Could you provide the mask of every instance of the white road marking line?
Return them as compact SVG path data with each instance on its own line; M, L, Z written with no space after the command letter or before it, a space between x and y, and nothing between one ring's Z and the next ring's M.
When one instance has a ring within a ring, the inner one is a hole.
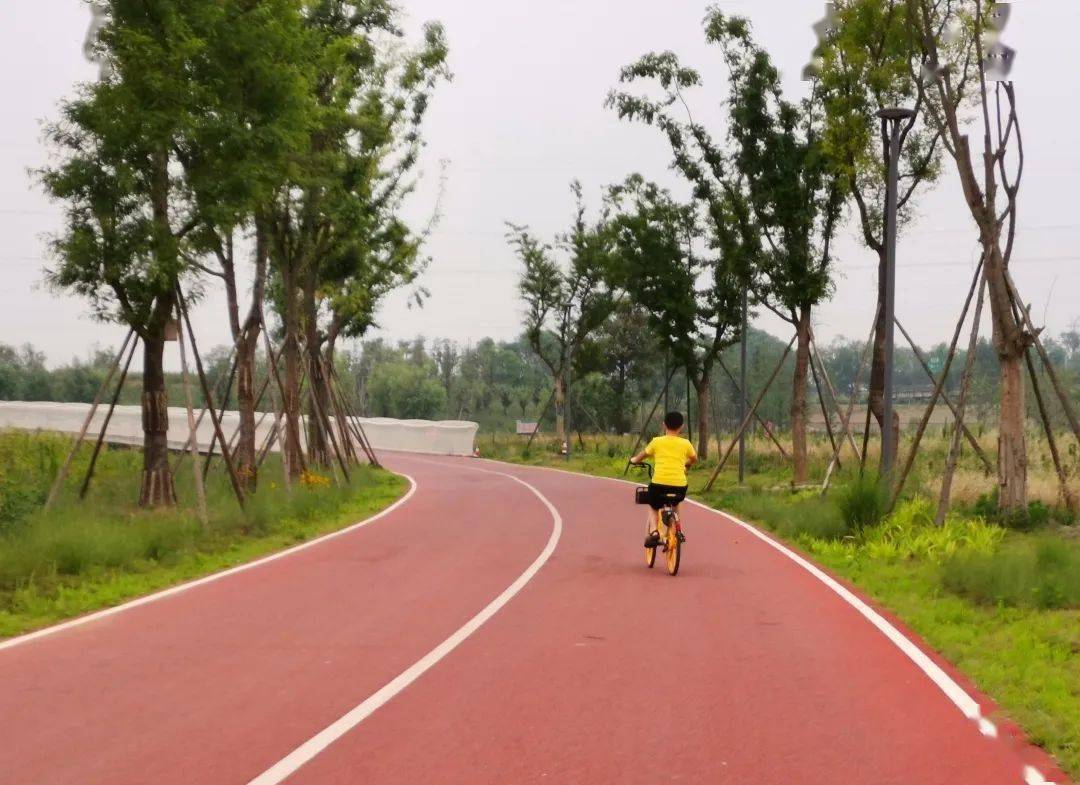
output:
M801 567L823 583L880 631L928 677L967 718L975 722L983 735L993 738L999 737L996 725L982 715L978 702L972 697L910 639L853 593L822 570L782 544L772 539L750 523L691 499L686 499L688 503L727 520L741 527ZM527 469L537 469L567 474L581 478L605 480L637 486L641 484L624 479L591 475L550 467L510 464L505 464ZM1053 785L1033 766L1025 766L1023 775L1027 785Z
M370 518L343 529L254 561L244 564L106 609L83 616L15 638L0 643L0 651L29 643L54 634L84 625L186 592L192 589L271 563L332 540L349 534L374 523L389 515L409 501L418 488L416 481L408 475L399 474L409 482L410 488L404 496L393 504Z
M1038 770L1031 766L1026 766L1024 769L1023 774L1026 785L1054 785L1054 783L1044 779L1043 775Z
M526 487L544 504L551 514L553 522L552 532L546 546L534 562L500 595L456 632L394 679L331 725L310 739L266 771L250 781L248 785L277 785L285 780L413 683L453 651L516 596L535 576L555 551L563 530L563 522L557 510L542 493L526 481L509 474L471 467L472 470L506 477Z

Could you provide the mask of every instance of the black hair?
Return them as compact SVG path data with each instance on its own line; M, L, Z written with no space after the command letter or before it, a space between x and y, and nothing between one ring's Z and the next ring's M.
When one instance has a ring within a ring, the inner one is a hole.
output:
M676 431L683 427L685 419L682 413L677 411L672 411L667 414L664 419L665 426L670 430Z

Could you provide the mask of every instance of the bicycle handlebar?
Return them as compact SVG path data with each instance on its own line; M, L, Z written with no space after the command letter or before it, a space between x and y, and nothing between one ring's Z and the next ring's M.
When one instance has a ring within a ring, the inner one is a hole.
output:
M637 469L647 469L650 479L652 479L654 470L652 464L642 461L641 463L635 464L631 463L630 466Z

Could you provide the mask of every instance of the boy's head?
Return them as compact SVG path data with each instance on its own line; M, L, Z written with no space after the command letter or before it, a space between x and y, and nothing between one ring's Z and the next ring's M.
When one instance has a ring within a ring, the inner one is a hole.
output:
M685 419L682 413L677 411L667 413L664 419L664 424L666 429L669 433L678 434L682 429L685 423Z

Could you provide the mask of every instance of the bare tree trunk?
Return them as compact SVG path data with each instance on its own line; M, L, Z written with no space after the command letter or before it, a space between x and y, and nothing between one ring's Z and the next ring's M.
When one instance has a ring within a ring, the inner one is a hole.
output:
M142 404L142 415L144 438L143 458L144 464L140 494L140 506L148 507L173 506L177 502L169 461L168 430L168 401L163 363L165 342L161 336L144 339L144 366Z
M554 398L556 422L556 438L560 443L566 440L565 425L565 407L566 403L565 388L565 381L561 373L555 376L555 394Z
M698 444L697 451L700 460L707 460L709 453L709 447L710 429L709 418L711 395L711 375L708 371L704 371L700 379L693 380L697 397L698 405L697 417L698 423Z
M261 335L263 303L268 255L267 236L263 222L257 217L254 281L251 306L247 318L236 335L237 371L237 405L239 417L238 441L236 445L235 454L237 474L245 492L253 493L257 486L258 462L256 410L258 405L255 389L256 356ZM234 291L229 297L235 301L236 295Z
M811 312L810 308L804 308L799 314L797 326L797 343L791 412L794 466L794 483L798 485L806 483L808 476L807 439L807 407L806 403L807 383L811 351L810 345L811 333L810 326Z
M239 419L239 432L235 452L237 473L245 492L253 493L257 486L257 457L255 412L256 400L254 377L256 350L259 332L258 325L252 330L246 330L237 343L237 404Z
M884 391L885 369L885 347L887 331L887 320L885 308L886 268L886 253L883 246L879 253L878 298L878 306L876 326L873 339L873 358L869 389L869 404L870 410L879 427L880 432L884 432ZM894 408L892 427L893 444L899 444L900 418Z
M299 316L296 299L295 272L292 260L287 260L282 266L284 312L283 317L285 332L283 348L285 378L283 380L283 398L282 405L285 422L285 442L283 446L284 455L290 477L296 480L302 474L304 465L301 446L301 426L300 381L301 369Z
M1001 411L999 430L998 471L1000 508L1010 510L1024 509L1027 503L1027 460L1024 428L1025 406L1025 393L1022 366L1022 358L1009 356L1000 359Z
M1024 509L1027 505L1027 459L1025 426L1026 414L1023 366L1029 340L1017 318L995 227L994 231L984 243L987 254L987 281L993 324L993 341L999 358L1000 376L1000 409L998 463L999 507L1004 510Z

